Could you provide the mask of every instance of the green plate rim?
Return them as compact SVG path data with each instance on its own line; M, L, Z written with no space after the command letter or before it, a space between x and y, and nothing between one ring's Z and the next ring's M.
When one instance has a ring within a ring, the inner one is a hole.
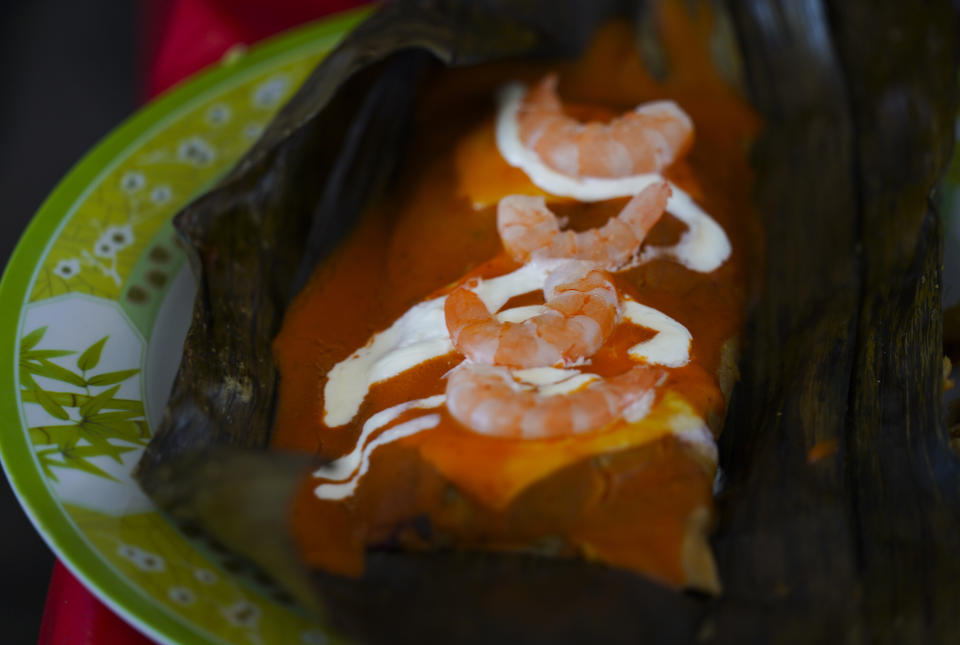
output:
M33 282L38 264L52 238L72 213L71 207L108 165L157 124L216 87L275 58L309 46L316 41L343 36L371 12L371 7L362 7L331 15L270 38L254 46L238 60L214 65L190 77L137 111L108 134L69 171L42 204L21 236L0 279L0 303L18 303L0 308L0 346L12 347L10 362L0 369L0 391L17 392L18 330L29 288ZM17 499L37 531L64 565L101 601L147 636L161 642L174 644L207 642L196 631L150 600L134 585L108 566L101 556L82 536L43 479L25 435L18 396L0 398L0 462Z

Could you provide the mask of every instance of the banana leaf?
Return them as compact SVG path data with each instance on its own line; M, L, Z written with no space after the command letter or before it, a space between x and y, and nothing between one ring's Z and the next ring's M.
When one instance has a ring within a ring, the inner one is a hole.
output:
M666 590L631 574L583 562L486 553L370 553L365 577L355 581L302 570L284 536L281 503L310 460L266 452L277 382L269 348L290 298L368 203L391 183L420 80L437 65L462 66L501 59L575 55L600 21L619 13L633 19L644 59L658 75L671 74L671 62L658 43L657 2L398 2L385 5L320 65L256 145L216 187L177 215L176 227L186 242L200 286L178 376L164 419L137 469L141 486L174 520L198 527L271 574L300 600L363 641L522 642L949 642L960 632L960 466L950 449L939 406L942 359L941 275L943 228L934 206L938 181L948 162L956 107L956 20L949 2L786 0L684 3L692 15L708 6L716 15L715 63L747 94L766 124L752 151L757 207L764 221L763 293L752 309L740 371L720 446L726 485L721 492L715 548L725 593L717 599Z

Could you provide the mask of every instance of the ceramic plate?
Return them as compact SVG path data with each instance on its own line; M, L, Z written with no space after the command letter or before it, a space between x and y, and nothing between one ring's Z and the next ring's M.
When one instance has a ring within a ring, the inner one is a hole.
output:
M339 642L337 636L323 624L300 615L288 605L282 593L244 574L239 563L172 527L141 492L129 475L159 420L174 377L191 312L195 284L170 223L172 215L226 172L257 138L268 121L330 49L367 14L357 10L291 32L207 71L145 108L111 134L72 170L43 205L17 246L0 285L0 390L9 394L0 399L0 450L8 478L36 527L63 562L104 602L152 638L169 643L317 644Z

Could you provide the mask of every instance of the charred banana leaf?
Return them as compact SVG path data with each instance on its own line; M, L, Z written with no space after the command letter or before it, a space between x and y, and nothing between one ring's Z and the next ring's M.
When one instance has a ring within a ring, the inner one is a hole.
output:
M721 465L727 475L715 545L725 592L718 600L671 592L626 573L587 563L480 553L372 553L362 581L301 571L283 537L262 543L271 526L282 536L283 512L257 514L258 500L282 498L306 464L266 452L277 380L269 349L287 303L316 263L392 176L419 78L434 64L465 65L494 59L575 53L599 21L621 11L636 20L639 46L658 73L670 74L670 61L659 51L651 3L395 2L382 8L318 68L256 146L217 187L178 215L177 226L187 243L201 283L180 371L162 425L139 466L138 476L146 492L178 520L194 523L277 576L309 606L322 607L341 627L365 641L396 642L398 635L425 642L720 642L949 642L960 630L960 466L947 445L939 407L942 338L940 308L941 225L930 199L948 159L956 104L956 22L948 2L783 0L706 3L722 14L718 64L732 80L741 77L767 128L755 147L756 200L767 230L763 295L751 315L741 373L721 443Z
M765 293L750 324L748 357L721 444L724 466L732 481L721 505L716 550L727 594L710 606L702 630L720 643L746 638L766 642L947 642L960 632L960 581L960 472L939 416L942 345L940 307L941 229L930 198L947 163L956 109L956 22L948 3L858 3L806 1L735 3L754 100L767 118L767 131L756 148L758 200L765 217L768 247Z

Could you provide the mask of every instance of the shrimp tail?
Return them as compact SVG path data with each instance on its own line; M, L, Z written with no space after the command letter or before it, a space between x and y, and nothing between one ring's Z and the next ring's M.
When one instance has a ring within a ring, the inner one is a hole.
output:
M650 230L662 218L672 194L672 190L667 182L659 182L649 186L632 198L622 210L618 216L621 221L626 224L633 238L629 255L631 260L636 255Z

